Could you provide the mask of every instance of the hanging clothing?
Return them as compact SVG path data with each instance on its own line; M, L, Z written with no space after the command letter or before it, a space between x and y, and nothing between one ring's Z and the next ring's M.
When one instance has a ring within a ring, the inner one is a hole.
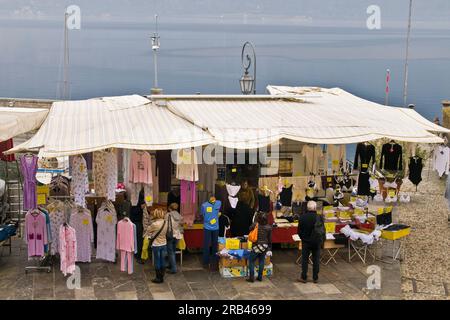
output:
M28 247L28 257L32 257L37 256L42 257L45 253L44 246L48 244L48 235L45 215L36 209L28 211L25 217L25 230L26 240Z
M370 194L370 180L369 182L370 177L370 173L368 172L360 172L358 177L357 192L358 195L364 195L369 196Z
M68 274L74 274L76 265L74 264L77 260L77 246L76 233L75 229L68 225L61 225L59 229L59 233L58 242L59 243L58 250L60 254L60 269L65 277Z
M327 152L328 158L331 163L331 168L332 172L340 172L341 167L345 164L346 158L346 146L344 145L328 145L327 148Z
M254 211L244 202L238 202L236 208L229 208L226 214L231 220L231 225L230 230L232 237L237 237L241 236L248 235L250 227L253 222Z
M380 161L380 169L391 170L396 171L400 170L401 171L403 166L402 162L402 146L398 144L391 143L387 143L382 146L381 156Z
M199 177L197 189L204 191L206 194L202 196L207 200L215 193L215 184L218 176L217 173L217 164L207 164L203 163L198 165ZM203 203L204 201L198 202Z
M13 148L13 140L12 138L8 139L8 140L0 142L0 160L10 162L15 161L15 154L5 155L2 153L4 152L12 148Z
M442 177L444 173L447 175L449 174L450 152L450 148L446 146L439 145L434 149L433 162L433 167L438 173L439 177Z
M22 175L24 180L23 183L23 209L26 210L35 209L37 206L37 202L36 185L37 181L36 178L36 174L38 166L38 157L34 155L29 156L25 155L20 158L20 166Z
M450 179L448 175L447 177L446 186L445 195L444 195L447 200L447 203L450 210Z
M270 195L265 196L267 195L260 193L258 193L258 211L262 211L267 213L271 211L270 208Z
M172 150L157 150L156 153L156 163L157 173L159 185L159 192L169 192L171 188L172 166L172 156L171 158Z
M85 198L86 193L89 192L89 188L88 173L86 161L82 155L76 155L70 158L72 158L71 168L72 174L71 188L74 195L74 200L75 204L80 205L78 206L86 207L86 203Z
M237 204L239 200L239 196L238 198L237 196L241 188L241 186L240 185L236 185L226 184L226 191L227 189L229 203L232 208L236 208Z
M74 228L76 232L77 248L77 261L82 262L91 262L92 249L92 245L94 242L94 234L92 218L91 213L88 209L84 209L80 207L73 209L70 218L70 225Z
M117 228L116 249L120 251L121 257L121 271L125 271L128 269L128 273L129 274L133 273L133 253L137 253L137 243L136 228L135 224L131 222L128 218L125 218L117 223ZM126 269L126 260L128 263L128 267Z
M115 248L116 232L117 216L116 211L111 208L105 207L100 208L96 215L97 231L97 238L96 259L102 259L108 261L115 262L116 254Z
M180 212L182 215L185 222L190 226L194 223L196 216L197 211L196 198L196 186L195 182L191 181L182 180L180 181L181 205Z
M193 181L199 181L199 175L197 155L195 149L180 149L177 153L177 161L176 178L180 180Z
M418 184L422 181L422 179L421 175L423 166L422 162L422 158L418 157L411 157L410 160L408 168L409 168L409 174L408 178L417 188Z
M110 200L115 201L115 192L117 184L117 156L114 150L111 151L97 151L93 153L93 166L94 186L96 195L102 197L106 197Z
M157 172L156 162L156 158L153 154L151 157L152 173L152 180L153 202L158 203L159 203L159 182Z
M153 181L151 157L149 153L145 151L139 151L133 150L131 153L129 167L129 173L128 182L135 183L152 184Z
M65 212L64 204L61 202L56 202L47 206L48 211L49 209L50 225L52 234L56 236L51 243L50 252L53 256L60 252L59 251L59 237L56 235L59 235L60 228L63 224L67 222L67 218Z
M151 206L153 203L153 190L152 185L140 183L130 183L130 199L132 206L136 206L138 202L139 196L139 194L143 188L144 191L144 200L147 206Z
M280 195L280 201L283 207L284 206L290 207L292 203L292 194L293 185L289 186L291 187L283 187L281 192Z
M372 144L358 143L357 146L355 155L354 166L354 170L358 169L362 172L368 171L370 165L375 163L375 148Z
M322 148L318 145L309 145L307 144L303 146L301 154L305 159L305 171L309 174L314 174L318 173L319 169L319 162L324 159L323 158L323 153Z

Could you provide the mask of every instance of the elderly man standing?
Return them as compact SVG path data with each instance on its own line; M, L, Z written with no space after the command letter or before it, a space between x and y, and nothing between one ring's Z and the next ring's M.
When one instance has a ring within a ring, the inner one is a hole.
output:
M317 204L313 201L309 201L307 204L307 212L299 216L298 230L298 234L302 242L302 272L299 281L303 283L307 283L308 262L310 254L312 254L313 266L313 279L314 283L318 283L318 278L320 263L320 249L325 239L326 234L324 224L323 217L317 214Z

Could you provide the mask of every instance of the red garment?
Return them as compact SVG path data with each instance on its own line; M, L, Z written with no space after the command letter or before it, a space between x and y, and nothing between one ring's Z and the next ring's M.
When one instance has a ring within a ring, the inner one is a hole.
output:
M14 154L8 155L4 155L3 152L4 152L12 148L13 148L13 139L11 138L8 140L0 142L0 160L11 162L11 161L15 161L15 157Z

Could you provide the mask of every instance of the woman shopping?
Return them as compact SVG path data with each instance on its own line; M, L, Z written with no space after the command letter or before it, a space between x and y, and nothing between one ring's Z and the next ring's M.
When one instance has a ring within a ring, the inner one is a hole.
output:
M148 228L145 237L149 237L149 246L151 246L154 259L154 264L156 276L151 282L157 283L161 283L164 281L165 267L165 257L167 254L167 240L166 238L167 234L168 224L165 218L166 214L166 209L156 208L152 213L152 218L153 222L151 224Z

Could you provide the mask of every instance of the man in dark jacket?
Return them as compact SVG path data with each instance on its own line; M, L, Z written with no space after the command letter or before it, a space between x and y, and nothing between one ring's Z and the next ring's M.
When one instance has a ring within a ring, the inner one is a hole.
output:
M302 271L301 278L298 280L303 283L307 283L308 262L310 254L312 254L313 266L313 279L314 283L318 283L318 278L320 262L320 249L323 242L314 240L312 236L314 231L316 222L318 218L317 209L317 204L313 201L309 201L307 204L307 213L300 215L298 226L298 234L302 242Z

